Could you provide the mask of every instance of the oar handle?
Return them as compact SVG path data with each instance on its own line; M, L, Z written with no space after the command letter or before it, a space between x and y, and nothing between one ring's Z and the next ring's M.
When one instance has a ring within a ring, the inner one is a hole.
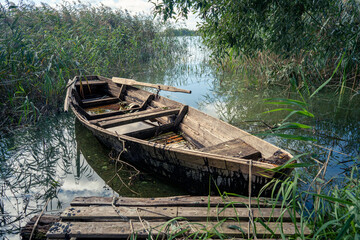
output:
M112 80L115 83L133 86L133 85L140 86L150 87L158 89L167 91L176 92L191 93L191 90L180 89L175 87L163 85L161 84L154 84L142 82L135 81L137 80L123 78L113 77Z

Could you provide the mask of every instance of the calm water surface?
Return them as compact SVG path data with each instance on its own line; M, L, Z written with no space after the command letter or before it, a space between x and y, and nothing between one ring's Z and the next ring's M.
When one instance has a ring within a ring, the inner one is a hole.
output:
M75 196L134 196L149 197L179 195L187 194L186 190L169 184L145 171L139 172L123 163L117 165L120 174L115 174L114 159L110 150L101 145L93 135L79 124L70 113L43 120L37 126L18 131L16 136L8 136L0 138L1 186L1 228L0 236L10 239L18 239L19 228L24 225L29 218L44 208L46 202L50 199L46 208L47 213L57 213L67 206ZM201 44L198 37L180 39L188 44L188 55L182 57L181 61L165 71L157 71L154 66L137 71L133 76L136 80L171 85L192 90L192 94L161 92L162 95L196 108L255 134L264 133L268 126L273 126L285 117L283 113L261 114L275 106L265 105L263 99L271 97L289 97L296 98L297 96L279 88L265 89L253 87L247 82L238 83L232 80L233 75L220 74L207 64L209 53ZM315 176L321 164L330 156L326 178L338 177L358 159L360 147L359 129L360 125L359 97L355 97L350 101L344 101L339 105L338 96L322 93L309 102L309 110L317 116L313 119L299 118L294 120L314 126L312 130L298 134L311 135L318 139L316 143L288 140L268 135L260 135L265 139L296 154L308 152L313 154L301 160L315 164L309 169L298 169L303 180L307 181Z

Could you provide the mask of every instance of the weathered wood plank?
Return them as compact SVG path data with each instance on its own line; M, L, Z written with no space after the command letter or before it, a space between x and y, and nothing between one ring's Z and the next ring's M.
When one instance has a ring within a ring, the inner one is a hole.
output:
M246 237L249 227L248 222L226 222L222 223L210 222L202 222L194 223L183 221L174 221L169 223L159 222L146 222L94 222L62 222L54 224L47 234L47 238L62 238L66 237L91 238L126 238L130 235L135 234L139 238L147 237L149 233L153 236L173 235L180 232L182 230L187 230L185 234L186 235L197 233L213 232L214 233L219 232L224 235L230 237ZM271 222L266 224L268 228L257 222L255 222L256 234L263 237L269 236L276 237L280 237L282 232L286 236L294 235L296 232L296 228L293 223L283 223L283 224ZM311 234L308 229L304 231L306 235ZM252 228L250 225L250 233L252 236ZM267 229L269 228L273 231L274 235ZM217 238L216 234L213 238Z
M149 109L135 112L131 113L129 113L130 111L134 111L138 109L141 110L141 107L137 108L126 110L127 112L123 112L128 114L124 115L125 116L112 116L99 119L90 121L90 123L95 124L106 121L115 120L119 120L124 118L135 117L139 116L140 115L151 113L160 112L165 110L161 109ZM122 115L124 114L119 114ZM124 109L123 111L125 111ZM166 112L165 114L167 114Z
M72 88L73 88L73 84L74 84L76 80L76 76L73 80L69 79L66 87L66 95L64 103L64 112L67 112L69 107Z
M116 97L106 97L108 98L94 99L96 100L87 99L82 100L83 106L86 107L90 107L102 105L105 105L117 102L120 100Z
M140 217L145 220L154 221L169 220L176 217L181 217L191 221L205 221L208 219L216 220L217 219L232 218L241 221L248 221L249 217L249 209L245 207L239 208L233 208L230 206L226 208L218 207L156 207L124 207L102 206L81 206L77 207L69 207L62 212L61 217L63 221L74 221L78 220L85 221L127 221L130 219L137 219ZM273 209L269 208L261 209L257 208L252 209L254 218L260 218L265 221L272 220L278 220L281 216L283 221L290 221L292 220L289 213L285 210L278 208Z
M73 107L82 115L86 118L89 119L90 115L81 107L78 105L74 105L73 103Z
M96 124L100 126L100 127L107 128L118 126L131 123L136 122L152 119L159 117L167 116L179 113L179 109L161 110L163 109L153 109L155 110L144 111L131 114L123 115L125 116L118 119L117 119L105 121L100 121Z
M80 81L76 82L76 86L85 85L99 86L106 85L107 83L106 81L98 80L88 80L82 79L81 84Z
M140 215L140 217L146 220L169 220L173 218L177 217L177 207L122 207L102 206L88 206L84 207L69 207L65 209L61 215L62 221L74 221L78 220L85 221L127 221L130 219L138 219Z
M139 110L142 108L138 107L140 108L135 108L122 110L110 112L98 114L89 115L91 116L87 119L91 120L104 119L108 117L116 116L126 114L130 112ZM95 123L98 121L88 121L91 123Z
M195 207L178 207L178 217L183 217L191 221L205 221L206 219L210 219L214 220L219 219L230 218L235 219L239 221L249 221L249 208L243 208L228 206L230 207L217 207L219 208L212 207L208 208L202 207L203 208ZM272 220L270 221L276 220L281 218L284 222L288 221L291 222L292 218L287 210L282 210L279 208L253 208L252 211L254 218L260 218L265 221ZM296 219L299 219L299 215L296 215Z
M125 135L133 137L142 139L146 139L151 137L157 135L170 131L174 129L174 123L168 123L170 124L166 124L159 126L155 126L151 128L135 131L127 133Z
M111 79L105 77L99 76L98 77L99 79L103 81L107 82L108 86L107 85L107 90L111 95L115 97L119 96L120 92L120 87L118 85L111 81Z
M61 220L59 216L51 215L42 215L40 218L33 235L32 238L33 240L40 239L45 239L46 234L53 224ZM27 222L25 226L21 228L20 234L23 240L24 239L29 239L32 231L33 231L34 225L38 219L38 215L37 215L33 217L32 217L29 222Z
M145 109L148 105L154 98L155 97L154 94L149 94L147 98L147 99L144 100L140 107L141 109Z
M187 105L183 105L185 106L182 106L179 113L174 122L175 127L177 127L183 119L186 114L187 114L188 110L188 106Z
M232 140L215 145L208 147L200 149L199 150L203 152L226 155L227 156L243 158L248 159L257 159L261 158L261 153L257 150L246 143L242 140L242 139L239 138Z
M230 204L237 207L243 207L248 205L249 201L247 197L231 197L223 198L219 196L211 196L209 200L207 196L178 196L174 197L152 198L140 198L120 197L116 198L114 204L117 206L131 206L135 207L146 206L180 206L205 207L209 206L213 207L220 206L224 206ZM71 203L71 206L107 205L111 205L114 199L110 197L75 197ZM277 202L276 204L270 200L266 198L261 198L259 201L255 199L251 199L251 207L264 207L281 206Z

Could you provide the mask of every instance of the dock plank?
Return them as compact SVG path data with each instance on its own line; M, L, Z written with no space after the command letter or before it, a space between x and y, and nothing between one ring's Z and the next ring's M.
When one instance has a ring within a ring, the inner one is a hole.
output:
M130 219L138 219L140 215L140 217L147 220L160 219L171 219L177 217L177 207L123 207L101 206L90 206L86 207L69 207L65 209L61 215L62 220L79 220L90 221L88 220L97 221L127 221Z
M79 220L86 221L127 221L130 219L136 219L141 218L150 221L164 219L169 220L176 217L183 217L190 221L202 221L209 219L215 220L218 219L230 218L240 220L248 220L249 216L249 209L245 208L239 208L195 207L123 207L101 206L85 206L80 207L69 207L65 209L61 215L62 220L73 221ZM259 209L257 208L252 210L254 218L261 218L264 220L277 220L281 217L285 221L291 221L290 215L287 210L282 210L278 208L274 209L269 208ZM297 219L300 219L297 214Z
M257 200L251 198L251 205L258 205L249 209L246 203L250 199L243 197L228 197L224 198L203 196L177 196L175 197L153 198L140 198L120 197L116 198L102 197L78 197L73 200L68 208L64 210L60 217L61 221L53 225L47 233L49 239L77 238L126 239L130 236L136 234L136 238L144 238L149 239L149 234L154 237L171 238L177 237L194 239L205 235L214 239L226 239L231 238L244 239L252 238L253 230L250 223L249 210L252 213L257 239L275 239L283 236L290 237L301 231L306 235L312 234L306 226L294 222L299 222L300 218L297 214L293 220L292 213L276 204L271 208L268 199L262 199L259 205ZM265 207L260 207L261 203ZM300 226L304 229L299 230Z
M120 197L116 198L114 204L117 206L169 206L206 206L211 206L213 207L218 206L224 206L230 204L237 207L245 206L249 206L249 199L246 197L229 197L225 198L218 196L212 196L209 201L208 196L177 196L173 197L151 198L142 198ZM75 197L71 203L71 206L77 206L100 205L111 205L113 201L113 197ZM259 201L255 199L251 199L251 207L261 207L263 208L275 206L279 206L281 205L265 198L263 198Z
M184 221L170 222L148 222L94 222L61 222L54 224L47 234L47 238L63 238L67 237L84 238L126 238L131 235L135 234L139 238L146 238L150 234L153 236L174 235L183 230L187 230L186 235L198 233L199 234L210 232L215 233L220 232L221 236L234 237L246 237L249 229L249 226L247 222L225 222L221 223L207 222L201 222L193 223ZM280 229L281 224L272 222L266 224L268 228L272 229L273 234L268 229L258 222L254 222L257 236L266 237L280 237L282 231L285 236L293 235L296 230L293 223L287 223ZM252 227L250 227L250 233L252 233ZM216 234L213 238L217 238ZM310 234L308 231L306 234Z

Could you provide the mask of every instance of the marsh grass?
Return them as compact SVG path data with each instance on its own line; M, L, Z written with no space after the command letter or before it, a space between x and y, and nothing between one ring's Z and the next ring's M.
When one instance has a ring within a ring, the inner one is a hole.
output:
M262 217L253 217L249 213L249 224L257 224L267 229L268 233L264 236L258 233L255 227L253 231L246 232L242 227L245 221L240 221L236 218L228 219L220 219L220 213L227 209L234 209L234 202L230 202L223 207L218 206L217 211L219 217L212 228L189 223L188 227L182 230L183 237L187 239L228 239L232 236L226 236L220 232L221 224L231 222L229 228L238 230L244 239L272 238L283 239L360 239L360 158L353 156L347 160L349 167L342 173L329 178L327 173L330 162L337 162L334 155L336 149L323 147L312 143L313 148L318 147L323 149L325 157L322 161L315 159L313 153L303 153L294 157L283 165L270 171L276 171L286 168L294 168L294 174L284 179L275 179L263 187L262 191L267 191L268 188L272 189L269 203L273 212L280 207L282 214L275 219L269 220ZM310 111L308 103L326 84L322 85L306 97L299 91L301 101L292 99L278 98L266 99L266 103L280 107L267 111L267 113L286 112L283 120L269 134L296 140L311 142L315 140L312 136L305 138L299 130L307 130L313 127L297 122L301 119L313 118L315 116ZM290 214L290 220L295 226L294 236L285 235L285 223L290 221L284 217L286 211ZM244 196L235 193L219 192L224 200L228 197L238 196L244 198ZM261 206L250 206L246 201L241 203L249 209L257 208L261 211ZM316 171L312 178L305 175L303 171ZM293 135L278 134L279 132L293 130ZM180 236L169 232L169 236ZM259 204L262 198L256 197ZM296 115L298 120L291 121ZM186 219L179 219L185 222ZM310 229L310 235L307 230Z
M65 3L54 8L44 4L37 6L23 2L16 6L10 2L0 3L0 114L1 118L0 129L6 128L9 124L18 125L28 124L37 121L42 114L59 111L63 99L66 82L75 75L96 74L108 76L118 76L131 77L133 71L138 70L144 71L146 63L158 69L173 63L182 49L175 38L168 37L162 30L163 26L150 17L139 15L134 16L125 11L112 9L104 6L94 7L88 4L76 3Z
M198 223L192 222L188 222L186 218L179 217L170 220L164 224L148 229L149 239L170 239L229 239L233 236L228 236L222 233L223 227L239 231L237 236L241 235L243 239L273 238L280 239L359 239L360 225L360 184L359 168L355 163L351 170L344 177L334 178L325 182L323 177L327 168L321 168L318 175L309 183L307 189L302 189L298 183L302 181L300 173L296 172L293 177L286 178L285 180L275 180L263 188L263 190L270 186L275 186L270 199L267 203L272 211L271 215L269 219L262 217L252 217L249 214L249 221L252 226L261 226L266 229L267 233L263 235L257 232L256 227L251 231L247 231L244 227L247 221L241 220L237 218L222 218L221 213L226 210L233 210L236 214L235 204L243 204L249 211L252 209L258 209L261 216L263 198L256 198L259 204L251 207L246 201L242 202L226 202L225 206L217 206L218 218L216 222L212 221L212 225ZM238 194L224 192L219 194L225 201L231 197L241 197L242 201L247 198ZM295 231L293 235L286 234L286 229L289 222L293 224ZM276 218L274 214L275 209L280 209L280 216ZM329 188L325 187L332 181L337 182ZM155 237L149 235L154 231L159 232ZM131 239L136 239L136 232ZM305 167L304 163L300 167ZM210 197L209 202L210 207Z

